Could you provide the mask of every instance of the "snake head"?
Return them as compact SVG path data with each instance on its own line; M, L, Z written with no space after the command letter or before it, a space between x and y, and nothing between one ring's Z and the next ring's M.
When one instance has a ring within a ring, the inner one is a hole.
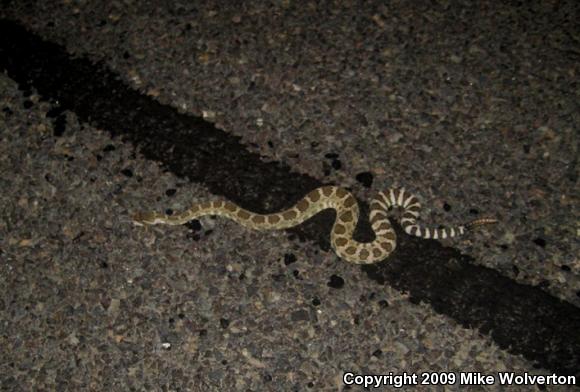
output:
M156 223L156 218L157 218L155 213L147 212L137 212L132 215L132 220L135 226L142 226L147 224L151 225Z

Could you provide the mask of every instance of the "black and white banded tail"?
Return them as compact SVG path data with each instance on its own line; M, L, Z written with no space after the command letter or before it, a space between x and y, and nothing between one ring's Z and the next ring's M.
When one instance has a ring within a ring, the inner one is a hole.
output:
M405 191L405 187L398 189L391 189L385 192L380 192L379 195L373 202L381 206L383 211L387 211L395 207L399 207L403 208L403 213L400 222L403 229L408 234L423 238L443 239L456 237L462 235L468 230L476 226L497 223L497 220L492 218L483 218L477 219L456 227L446 228L432 228L424 227L418 224L417 220L420 214L421 204L416 196ZM372 212L371 214L371 222L373 219ZM375 211L380 211L376 208ZM373 210L371 205L371 211Z

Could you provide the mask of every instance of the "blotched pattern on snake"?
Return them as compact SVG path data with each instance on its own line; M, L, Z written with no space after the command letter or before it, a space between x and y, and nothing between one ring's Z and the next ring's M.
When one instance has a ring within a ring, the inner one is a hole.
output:
M343 188L332 186L323 186L312 191L290 208L281 212L269 214L258 214L242 208L231 202L223 200L196 203L186 211L172 215L159 214L154 212L138 213L132 217L135 225L151 225L158 224L179 225L206 215L215 215L227 217L246 227L257 230L285 229L299 225L322 210L331 208L336 210L336 218L331 233L331 244L337 255L346 261L358 264L371 264L387 258L396 247L396 236L387 216L388 211L393 207L401 207L403 211L400 222L406 233L424 238L444 239L464 234L470 228L481 225L496 223L495 219L483 218L452 228L443 228L437 229L424 227L418 224L420 204L416 196L407 192L402 188L380 192L370 205L370 222L376 237L372 242L362 243L355 240L352 236L358 221L359 213L358 205L353 195Z

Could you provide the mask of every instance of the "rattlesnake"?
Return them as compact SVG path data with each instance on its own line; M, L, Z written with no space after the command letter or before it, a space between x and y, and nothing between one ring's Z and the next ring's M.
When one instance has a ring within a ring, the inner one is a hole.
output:
M281 212L269 214L257 214L242 208L229 201L212 201L197 203L184 212L173 215L158 214L154 212L140 213L133 215L133 223L137 225L152 225L157 224L180 225L205 215L217 215L229 218L244 226L258 230L286 229L300 224L325 209L332 208L336 210L336 218L331 233L331 244L337 255L346 261L358 264L371 264L386 258L396 248L396 235L387 217L387 213L390 208L398 206L404 208L400 222L406 233L424 238L442 239L449 238L464 234L467 229L480 225L496 223L496 219L482 218L454 228L443 228L437 229L422 227L416 222L419 216L420 204L416 196L406 192L404 188L388 190L380 193L370 204L370 222L376 236L372 242L362 243L352 238L359 216L359 210L356 200L352 194L343 188L332 186L323 186L312 191L290 208Z

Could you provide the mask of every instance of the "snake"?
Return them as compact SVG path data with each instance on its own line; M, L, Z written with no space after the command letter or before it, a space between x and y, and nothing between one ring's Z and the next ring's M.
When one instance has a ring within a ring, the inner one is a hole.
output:
M243 208L228 200L220 200L199 202L182 212L174 214L166 214L154 212L138 212L132 215L132 222L138 226L162 224L169 225L181 225L198 218L209 215L226 217L248 228L256 230L277 230L295 227L325 209L335 209L336 215L331 232L331 245L337 256L346 261L356 264L372 264L386 259L396 248L396 234L389 220L388 212L397 206L403 210L399 220L402 227L407 234L427 239L445 239L459 236L476 226L497 223L495 218L479 218L459 226L447 228L431 228L420 225L417 221L420 214L421 205L417 197L403 188L389 189L381 192L371 201L369 219L376 238L370 242L360 242L352 238L359 218L359 208L355 197L344 188L335 186L322 186L310 192L290 208L277 213L263 214L255 213Z

